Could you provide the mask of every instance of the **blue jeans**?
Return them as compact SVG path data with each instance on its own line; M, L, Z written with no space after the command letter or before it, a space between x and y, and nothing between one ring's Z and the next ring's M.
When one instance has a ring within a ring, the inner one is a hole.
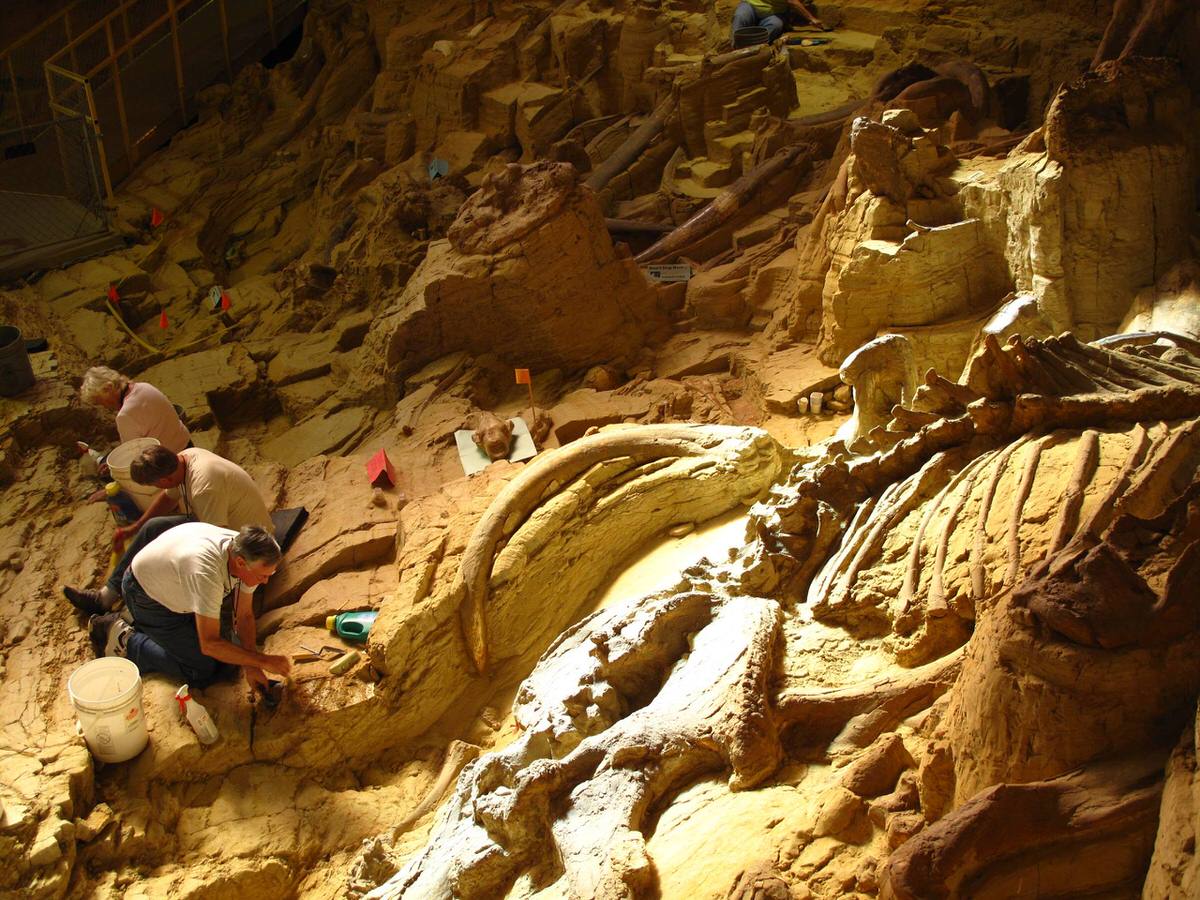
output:
M141 528L131 541L106 582L107 587L115 593L121 596L123 578L133 559L142 548L169 529L189 521L189 516L165 516L152 518Z
M122 579L122 596L133 617L134 629L128 640L126 656L136 664L141 674L160 673L198 688L205 687L230 668L201 652L194 614L181 614L168 609L148 595L142 588L131 569L127 569Z
M769 15L760 19L754 8L748 2L741 2L735 10L732 20L732 33L743 27L760 26L766 28L768 32L768 41L773 41L780 37L784 30L784 20L778 15Z

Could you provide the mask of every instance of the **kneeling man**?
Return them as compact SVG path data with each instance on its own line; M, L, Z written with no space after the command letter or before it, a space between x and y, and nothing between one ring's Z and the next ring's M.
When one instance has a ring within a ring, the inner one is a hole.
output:
M145 674L157 672L201 688L216 679L223 663L241 667L250 689L268 684L263 670L286 676L291 668L287 656L258 653L251 593L274 573L282 556L278 544L265 529L250 524L238 532L195 521L173 527L140 549L122 578L122 595L134 622L130 626L116 613L91 617L89 631L98 655L127 657ZM221 634L222 607L231 608L236 643Z

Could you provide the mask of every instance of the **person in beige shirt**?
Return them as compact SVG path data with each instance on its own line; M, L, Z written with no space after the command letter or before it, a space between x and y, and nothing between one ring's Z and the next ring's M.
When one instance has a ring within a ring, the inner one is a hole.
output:
M141 548L167 530L191 520L235 531L247 526L258 526L273 536L274 526L262 495L251 477L234 463L201 448L191 448L175 453L160 445L145 449L130 465L130 475L136 483L163 488L136 522L115 530L114 541L121 546L136 534L101 589L63 587L62 591L67 600L80 611L91 616L107 612L120 600L124 573Z
M258 525L273 535L274 527L265 502L253 479L238 465L202 448L188 448L176 454L160 445L144 450L130 465L130 476L139 484L158 487L164 489L150 504L137 522L118 530L118 539L129 538L153 517L169 514L175 509L195 520L237 531L247 525Z

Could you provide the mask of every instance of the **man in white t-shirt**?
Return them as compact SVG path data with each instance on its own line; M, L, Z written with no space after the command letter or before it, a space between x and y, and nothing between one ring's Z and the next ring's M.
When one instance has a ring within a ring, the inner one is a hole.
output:
M201 522L181 524L163 533L139 552L123 576L122 595L134 622L129 626L116 612L91 617L89 634L99 656L122 656L134 662L142 674L161 673L199 688L215 680L223 664L240 666L250 688L267 687L266 671L286 676L291 669L288 657L259 653L251 597L254 588L266 582L278 566L282 554L273 537L259 526L247 526L236 532ZM221 635L222 608L230 604L237 643Z
M123 574L138 552L165 530L189 519L235 530L247 525L257 525L273 535L274 527L264 500L252 478L236 464L206 450L195 448L186 449L177 454L160 445L143 451L131 464L131 477L139 483L164 488L135 523L116 529L115 540L121 544L136 534L103 587L99 589L62 587L64 595L77 609L89 615L110 611L120 598ZM169 515L178 511L185 515Z

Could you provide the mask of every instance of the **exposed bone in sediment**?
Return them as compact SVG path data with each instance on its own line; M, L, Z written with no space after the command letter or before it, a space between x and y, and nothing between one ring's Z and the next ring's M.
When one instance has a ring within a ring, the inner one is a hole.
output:
M1196 477L1196 456L1200 451L1200 420L1194 420L1176 431L1162 444L1146 466L1142 468L1136 481L1132 484L1118 503L1117 515L1130 514L1146 520L1157 518L1175 496Z
M369 897L379 898L455 896L470 900L505 896L520 873L540 867L561 875L571 897L643 897L656 888L657 876L644 848L649 817L663 795L704 773L728 771L732 790L752 788L774 773L782 756L769 690L776 668L782 613L775 602L755 597L721 597L696 592L640 600L603 611L559 638L518 690L514 713L524 732L517 741L476 761L465 771L423 850ZM595 709L596 722L579 710L581 697Z
M663 130L669 117L676 107L677 99L672 91L655 109L608 158L594 168L584 183L595 192L605 187L611 180L627 168L641 153Z
M1095 474L1099 459L1099 433L1094 429L1087 429L1076 442L1076 461L1068 484L1061 501L1055 534L1047 554L1048 559L1061 549L1075 532L1083 500L1085 489Z
M1131 442L1126 461L1120 473L1105 496L1101 498L1092 514L1077 530L1077 534L1099 538L1116 516L1119 498L1125 494L1132 479L1149 453L1157 454L1159 447L1168 435L1167 429L1160 423L1156 429L1154 436L1139 422L1131 432Z
M989 116L992 104L992 92L985 73L977 66L965 59L954 59L936 66L935 70L938 74L955 78L967 87L971 98L971 103L976 115Z
M922 569L921 564L923 554L925 533L932 520L942 509L947 497L968 478L968 474L978 469L981 459L978 457L952 475L933 501L926 504L926 508L912 541L907 559L905 575L896 606L895 627L898 633L910 633L923 618L943 614L947 609L939 587L936 606L932 589L928 592L923 615L914 607L921 578ZM952 517L961 507L961 501L951 512ZM944 555L939 542L939 551Z
M985 597L985 574L984 555L988 541L987 536L987 523L998 484L1006 469L1008 461L1015 451L1023 447L1033 439L1032 435L1026 434L1003 449L996 458L993 470L981 498L979 512L976 519L970 557L970 567L973 602L977 603Z
M888 431L914 433L924 426L932 424L940 419L940 415L933 413L916 411L908 409L899 404L894 404L890 411L892 418L887 427Z
M944 586L944 573L949 544L965 505L971 496L979 473L997 456L997 451L992 450L985 453L974 460L960 474L962 487L953 506L950 510L938 540L931 577L927 607L930 612L947 608Z
M826 597L813 608L829 610L834 609L848 600L860 571L879 556L889 533L923 500L930 495L930 484L949 476L950 465L945 453L936 453L916 475L891 486L884 492L869 519L861 526L865 534L844 573L835 580Z
M952 382L942 377L934 369L928 369L924 375L923 384L918 387L911 405L914 411L922 413L926 411L943 416L960 416L970 403L981 398L980 394L969 387Z
M1051 372L1032 355L1020 336L1012 336L1006 348L1006 354L1012 361L1031 391L1045 395L1058 396L1077 392L1073 385Z
M762 186L787 169L809 163L814 152L810 145L798 144L781 149L777 154L742 176L700 211L635 258L640 263L667 261L689 244L706 235L734 216Z
M1056 355L1049 341L1041 342L1031 340L1026 344L1026 349L1030 356L1060 388L1059 393L1088 393L1101 389L1113 391L1122 391L1126 387L1091 371L1085 372L1082 367L1065 362Z
M830 747L831 752L867 746L881 734L921 709L926 708L953 684L960 671L965 648L960 648L939 659L908 671L868 682L835 689L819 690L786 688L780 692L776 705L776 716L781 728L793 728L802 744L805 732L827 735L840 727L840 734Z
M826 596L830 586L840 574L844 563L859 547L866 537L866 530L862 525L871 515L877 503L877 498L871 496L858 505L837 551L828 560L809 585L806 602L814 606Z
M1187 351L1195 359L1200 359L1200 341L1174 332L1157 330L1155 331L1134 332L1112 335L1092 341L1092 345L1116 351L1117 350L1144 358L1149 354L1157 355L1170 349L1179 349ZM1163 344L1159 344L1160 340L1169 342L1175 346L1171 348Z
M1013 358L1001 346L998 338L993 332L984 336L982 355L969 363L966 384L970 387L989 399L1004 399L1014 397L1029 387L1029 383L1018 368Z
M1178 381L1188 384L1196 384L1200 376L1200 358L1178 347L1164 352L1163 356L1157 356L1152 353L1153 347L1135 347L1125 355L1131 360L1135 360L1153 370L1165 374ZM1172 335L1172 340L1179 339Z
M1081 428L1102 423L1135 422L1153 419L1168 420L1192 418L1200 414L1200 392L1193 386L1148 387L1118 394L1097 394L1074 396L1057 396L1028 393L1018 395L1011 403L1011 416L1007 426L1009 433L1021 433L1040 428Z
M1121 390L1129 390L1152 385L1166 385L1176 383L1176 379L1141 364L1124 354L1118 355L1102 349L1082 344L1068 334L1059 338L1046 340L1048 346L1053 339L1053 349L1068 364L1079 368L1095 380L1104 379L1117 384Z
M1157 433L1153 438L1139 422L1130 433L1130 445L1124 465L1103 496L1098 498L1091 514L1078 527L1063 547L1056 553L1049 554L1035 570L1035 577L1042 577L1050 570L1056 575L1073 566L1078 553L1072 548L1094 545L1117 515L1120 498L1125 494L1132 479L1142 465L1148 454L1153 454L1168 435L1167 429L1161 424L1156 428Z
M1023 519L1024 507L1032 489L1043 450L1051 443L1059 439L1054 435L1047 435L1032 442L1027 450L1021 478L1017 490L1013 495L1009 518L1006 544L1008 563L1003 582L1006 586L1014 584L1020 571L1021 557L1020 527Z
M605 218L605 226L609 232L622 233L663 234L668 233L673 229L673 225L619 218Z
M553 482L565 483L598 463L626 456L632 463L639 464L663 458L720 455L722 445L744 433L746 429L679 425L654 425L628 431L620 430L583 438L560 450L537 457L497 496L474 529L462 556L459 572L464 597L459 612L467 645L478 672L486 671L488 664L486 609L489 579L499 542L515 532L544 497L547 487Z
M1123 852L1114 855L1112 866L1139 880L1146 864L1134 848L1152 846L1162 788L1162 753L1155 752L1144 756L1105 761L1049 780L1020 784L998 784L983 791L919 833L892 854L883 873L882 896L893 900L937 900L941 898L980 896L1017 896L1021 873L1040 885L1038 849L1053 841L1085 846L1107 838ZM1069 883L1050 884L1051 896L1066 896L1060 889L1075 885L1079 875L1071 874Z
M439 775L421 802L408 813L392 830L391 839L394 843L419 820L436 806L451 784L456 779L468 762L478 757L481 749L476 745L457 740L450 742Z

